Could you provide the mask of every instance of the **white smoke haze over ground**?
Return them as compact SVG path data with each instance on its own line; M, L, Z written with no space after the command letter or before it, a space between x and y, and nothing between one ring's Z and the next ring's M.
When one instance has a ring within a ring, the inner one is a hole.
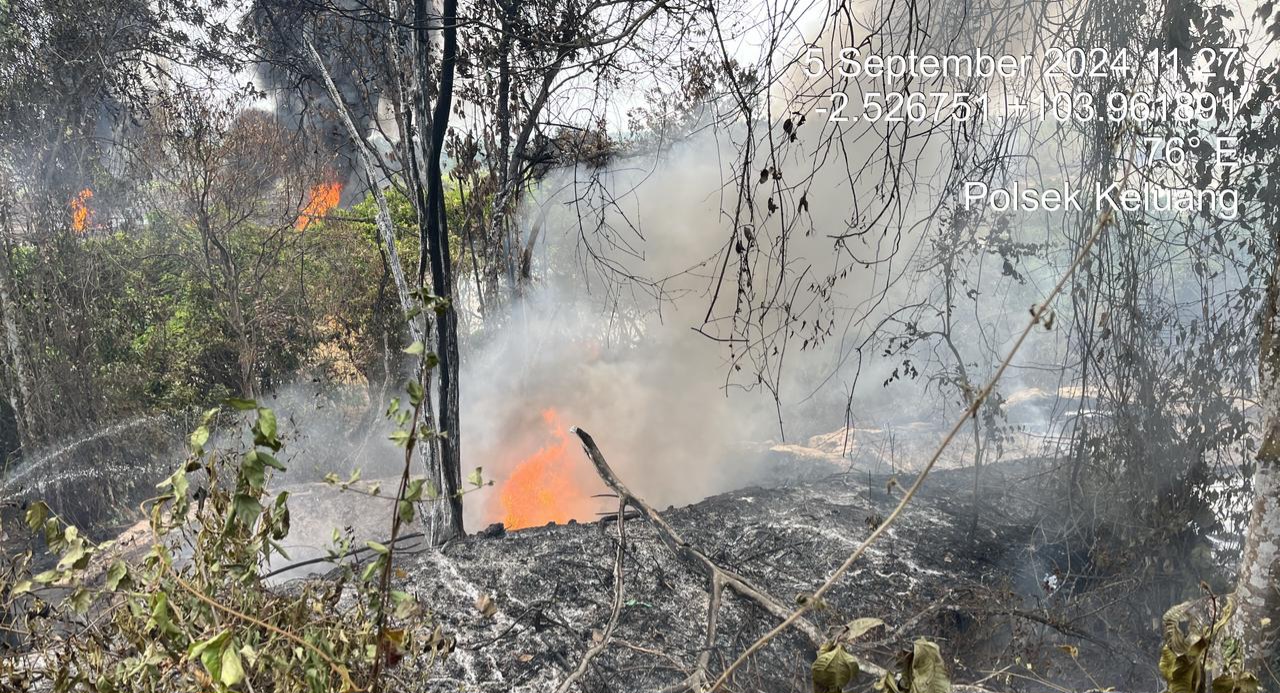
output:
M553 440L540 416L543 408L556 408L563 422L590 430L627 481L657 504L683 503L750 482L760 469L742 453L744 443L780 440L779 417L791 442L843 428L848 405L854 426L880 437L898 435L922 445L902 458L923 457L963 406L957 394L924 377L883 384L902 360L882 355L883 341L873 341L859 357L856 347L893 308L936 296L938 277L920 272L930 239L955 203L956 161L964 154L942 133L894 143L907 188L890 235L879 229L850 243L852 253L872 261L839 277L829 306L814 304L806 318L834 323L835 335L801 354L793 342L779 381L779 402L731 371L730 348L694 331L727 336L720 323L703 324L732 229L740 150L745 133L741 120L696 131L664 151L612 161L603 172L582 167L557 170L544 179L524 212L526 229L549 206L535 256L535 286L509 325L463 358L464 446L467 467L481 465L499 484L512 465ZM760 154L749 177L754 186L760 166L778 166L787 185L804 184L778 193L779 211L771 216L766 208L774 183L756 185L756 234L765 253L779 252L781 218L802 215L787 241L787 269L799 303L808 298L804 285L850 266L832 239L881 211L886 166L884 125L851 127L827 150L810 145L831 138L831 124L811 114L797 129L798 144L776 162ZM1002 258L990 251L973 266L988 275L978 304L957 306L955 336L973 381L984 382L1026 321L1027 310L1049 290L1061 270L1060 258L1030 260L1015 267L1022 279L1000 279ZM1020 409L1010 421L1032 433L1009 446L1026 454L1051 435L1058 388L1038 367L1062 363L1068 340L1064 329L1034 333L1001 387ZM1014 16L1001 31L941 31L930 52L1020 53L1034 31L1029 16ZM794 64L771 91L773 123L756 126L757 145L766 147L769 125L776 139L794 94L828 92L831 80L805 78ZM1031 180L1063 175L1053 162L1079 160L1060 141L1041 143L1056 156L1017 158L1007 175ZM1044 217L1007 225L1007 241L1063 244ZM496 492L472 500L468 521L500 518ZM716 316L733 304L736 258L731 258ZM632 283L609 284L609 274L648 278L662 290L661 299ZM583 484L595 490L594 475L574 445ZM971 457L973 442L962 438L953 449L957 462ZM954 358L936 348L919 356L947 364ZM819 36L816 42L838 48L846 39Z
M500 485L515 464L555 439L540 415L545 408L556 408L564 425L577 425L592 433L623 479L656 505L683 504L754 481L760 473L760 461L745 452L745 444L780 439L779 415L791 440L842 427L850 375L840 365L839 340L791 359L783 378L781 412L764 389L733 388L729 348L693 330L703 322L732 222L725 212L737 153L729 132L706 130L660 154L618 161L603 173L574 168L555 172L542 183L539 204L551 206L535 258L535 287L502 331L465 356L462 383L465 466L481 466ZM824 229L844 228L850 204L834 172L819 171L808 200L814 233L793 238L789 249L794 265L809 264L822 274L831 270L833 249ZM873 270L844 281L840 303L854 306L881 290ZM468 525L501 519L498 493L476 493L468 506ZM662 299L631 283L610 284L593 254L606 257L614 273L660 280ZM574 444L569 451L582 486L593 492L601 488L586 459ZM597 190L574 202L594 173L616 203L601 210ZM882 380L889 370L871 366L864 375L868 384ZM732 265L722 291L731 302L735 286ZM596 509L610 511L610 500L600 500ZM527 210L528 224L539 211Z

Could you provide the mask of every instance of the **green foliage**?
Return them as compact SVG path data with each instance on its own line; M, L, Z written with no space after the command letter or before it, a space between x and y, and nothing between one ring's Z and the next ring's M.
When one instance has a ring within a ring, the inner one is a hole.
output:
M421 605L411 594L387 589L391 547L369 542L376 560L363 567L342 560L340 580L308 582L288 590L269 589L260 576L272 556L285 556L279 542L289 533L288 494L269 491L271 473L285 468L274 454L282 448L273 410L240 398L208 412L192 437L190 457L157 487L161 494L148 503L152 544L142 559L116 557L112 545L96 545L38 501L29 507L24 520L31 530L43 534L57 562L54 568L17 580L8 598L44 603L46 609L23 609L33 650L54 652L71 637L76 656L33 658L17 672L14 684L40 679L54 681L53 691L93 690L102 693L165 693L246 690L310 693L359 690L368 685L379 667L411 654L447 655L452 643L427 618ZM220 418L252 417L253 443L247 449L211 448L208 440ZM422 498L424 482L418 481L397 501L409 509ZM95 614L92 618L69 622L69 614Z
M840 644L827 644L820 651L811 668L814 688L814 693L840 693L843 689L859 672L859 666L855 658L844 650Z
M1159 670L1166 683L1169 693L1205 693L1205 684L1211 671L1217 671L1209 687L1213 693L1258 693L1258 680L1254 674L1243 671L1237 645L1233 640L1221 638L1234 611L1234 601L1228 598L1220 613L1210 613L1206 619L1196 614L1197 602L1184 602L1169 609L1162 618L1164 639L1159 662ZM1206 598L1210 605L1217 607L1216 597Z
M924 639L917 639L911 650L901 652L897 659L897 673L889 672L876 683L876 689L889 693L950 693L951 683L938 647L935 643Z
M396 237L397 250L405 265L404 269L409 276L416 276L416 260L419 256L419 239L416 214L410 200L394 185L384 191ZM464 261L465 244L460 232L468 221L463 215L462 193L457 183L451 178L445 178L445 202L450 234L450 253L453 266L460 275L468 270L469 264ZM380 241L375 221L378 209L375 198L371 194L351 207L351 213L363 220L358 225L364 237L376 246Z

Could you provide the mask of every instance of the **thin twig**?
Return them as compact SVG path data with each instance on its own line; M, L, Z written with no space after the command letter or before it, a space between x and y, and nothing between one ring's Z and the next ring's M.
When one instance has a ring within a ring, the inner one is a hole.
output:
M261 575L260 579L265 580L278 575L311 565L322 563L339 563L345 560L373 550L369 545L349 550L340 555L328 555L300 561L286 565ZM384 543L390 546L398 542L410 541L408 540L423 538L424 534L420 532L416 532L403 535Z
M386 638L385 634L387 609L395 548L403 520L399 505L405 501L410 480L413 454L419 439L419 431L418 424L424 403L429 396L425 392L426 377L430 370L425 364L425 356L420 362L418 375L419 397L413 406L409 436L405 446L404 462L397 492L392 510L390 542L386 545L385 560L379 582L375 633L377 638L375 646L375 659L369 685L370 693L377 693L383 664Z

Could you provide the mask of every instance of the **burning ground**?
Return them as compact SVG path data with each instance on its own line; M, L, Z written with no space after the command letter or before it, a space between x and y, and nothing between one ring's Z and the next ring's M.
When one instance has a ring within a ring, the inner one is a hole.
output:
M399 544L397 589L416 595L453 649L445 658L411 657L390 670L401 691L553 691L578 668L589 648L600 651L582 671L580 689L595 692L663 691L691 676L703 655L712 675L779 620L758 602L724 589L709 647L707 634L711 584L692 552L757 589L785 610L823 581L897 504L911 473L892 476L881 461L856 457L851 463L822 448L820 436L805 446L774 446L763 461L751 461L757 484L682 507L656 510L656 521L629 513L620 564L617 517L527 526L528 513L590 517L577 506L559 507L554 493L506 505L507 518L526 529L508 531L497 525L437 549L426 549L416 537ZM936 470L906 512L809 616L811 629L790 631L759 653L736 677L729 691L807 691L816 644L833 628L865 615L883 619L887 626L862 638L853 652L869 663L892 666L896 652L921 636L938 642L949 661L953 681L999 690L1046 690L1053 686L1149 688L1155 679L1156 630L1126 627L1103 607L1125 596L1104 584L1076 580L1073 575L1090 571L1065 547L1044 543L1044 525L1055 521L1042 509L1041 459L989 466L982 472L978 531L972 532L973 469ZM384 538L388 502L325 484L291 484L294 529L287 541L293 560L307 559L306 548L323 546L335 521L361 541ZM557 435L519 465L537 488L568 469L590 468L577 438ZM288 591L301 579L317 580L321 562L270 580ZM559 500L616 507L616 501L587 496ZM146 542L129 544L126 532L120 550L145 553ZM674 542L658 528L664 521L679 538ZM499 486L495 496L511 495L519 486ZM544 423L556 425L554 413L543 412Z
M437 550L417 551L403 558L402 588L429 603L456 649L441 661L415 660L394 674L407 690L552 691L577 667L590 647L604 646L581 674L584 691L661 691L688 678L705 652L712 675L778 621L757 604L726 589L708 649L707 640L710 587L706 575L672 549L689 547L787 606L823 580L897 503L901 493L889 476L794 457L776 460L790 465L794 484L746 488L659 513L685 542L673 548L646 519L627 519L622 562L617 563L618 533L616 517L590 523L552 524L510 533L497 526ZM979 530L970 536L972 471L938 471L902 518L866 555L810 618L817 634L861 616L881 617L888 626L863 638L856 654L882 666L892 665L894 653L921 635L935 639L952 662L952 680L995 688L1038 689L1040 677L1088 686L1151 681L1141 643L1116 646L1054 600L1052 577L1057 568L1043 549L1030 548L1035 529L1026 500L1026 465L1002 465L986 471ZM769 646L736 676L730 691L806 690L815 647L811 637L795 629ZM616 598L620 607L611 633L609 626Z

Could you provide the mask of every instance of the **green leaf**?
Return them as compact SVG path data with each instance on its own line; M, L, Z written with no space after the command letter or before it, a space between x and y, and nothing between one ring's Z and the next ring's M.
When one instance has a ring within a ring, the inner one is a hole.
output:
M398 502L398 514L401 521L402 522L407 524L413 521L415 513L413 503L406 500L402 500Z
M67 548L65 534L58 520L51 517L45 521L43 529L44 537L50 550L55 552L60 553Z
M406 385L406 392L408 393L411 403L416 406L424 400L425 394L423 387L418 381L409 381Z
M925 639L917 639L914 644L910 672L911 679L909 689L911 693L950 693L951 685L938 645Z
M245 454L241 468L241 472L247 484L254 490L261 490L265 484L265 471L263 463L256 450L252 450Z
M278 450L279 444L277 439L278 425L276 415L272 409L264 407L259 407L257 420L254 426L255 438L255 444L268 446Z
M365 543L368 548L381 555L385 555L389 553L388 547L375 541L370 540Z
M169 477L157 485L157 488L162 489L170 486L173 490L173 496L176 501L185 497L189 487L185 469L180 468Z
M255 665L258 658L258 653L251 645L245 644L240 649L241 656L251 664L249 665Z
M259 501L254 497L244 494L236 494L233 500L233 518L246 528L251 528L262 511L262 507Z
M265 465L280 471L285 471L288 469L279 460L272 455L263 451L259 451L258 456Z
M34 583L30 580L22 580L15 584L10 593L11 598L29 592L34 588Z
M84 569L92 555L92 550L85 543L83 539L76 537L67 540L67 549L63 553L57 565L58 570Z
M41 584L47 584L52 583L58 580L63 576L63 572L58 570L47 570L33 576L32 580L36 583Z
M841 693L842 689L859 673L859 667L855 658L844 650L839 644L832 645L828 643L821 651L811 667L814 693Z
M108 590L115 591L119 588L121 584L128 576L128 572L126 564L121 560L117 559L112 563L107 572L106 586Z
M425 353L425 345L420 341L414 341L410 346L404 349L404 353L412 355L419 356Z
M881 619L870 617L866 617L856 619L846 625L846 631L843 636L848 640L855 640L871 630L885 625Z
M26 512L25 517L26 523L33 532L39 529L44 525L50 513L49 508L43 501L36 501L29 506Z
M230 631L224 630L217 635L206 640L193 643L188 652L188 659L198 659L209 674L210 678L216 681L223 681L222 673L224 650L229 649L227 645L230 639ZM244 674L241 670L241 679Z
M206 426L200 426L190 435L190 444L193 451L197 456L203 453L204 447L210 436L210 429Z
M1205 655L1211 644L1210 640L1202 635L1199 621L1190 614L1190 602L1184 602L1168 609L1163 617L1163 627L1164 643L1162 647L1158 668L1167 685L1168 693L1202 693L1205 677ZM1184 632L1183 623L1188 626Z
M239 654L233 646L227 646L222 648L221 663L221 669L219 680L226 686L230 687L239 684L244 678L244 671Z
M410 481L406 490L405 500L411 502L421 501L425 479L414 479Z
M402 591L391 591L389 595L393 606L393 616L398 619L404 619L412 615L417 607L417 601L409 594Z
M1259 683L1257 677L1250 673L1241 673L1239 674L1223 674L1214 679L1212 686L1212 693L1258 693Z
M476 487L480 487L484 485L482 474L482 467L476 467L473 472L469 474L466 481Z
M242 411L249 411L258 407L256 400L232 397L223 400L223 404L234 409Z
M398 429L392 433L389 437L397 446L402 448L407 446L411 437L410 431L402 429Z
M76 614L82 615L88 612L92 602L92 595L90 591L82 587L76 589L68 599L68 603Z
M158 591L152 598L152 603L150 617L145 627L149 631L157 630L161 632L171 632L175 629L172 623L167 594Z
M884 675L872 685L876 690L888 693L901 693L900 688L898 687L894 673L890 671L886 671Z
M1205 674L1203 654L1204 647L1195 646L1189 647L1187 652L1180 654L1174 652L1166 645L1162 648L1159 664L1159 671L1167 683L1168 693L1201 693ZM1205 639L1197 638L1197 643L1205 643ZM1199 650L1199 655L1191 654L1193 650Z

